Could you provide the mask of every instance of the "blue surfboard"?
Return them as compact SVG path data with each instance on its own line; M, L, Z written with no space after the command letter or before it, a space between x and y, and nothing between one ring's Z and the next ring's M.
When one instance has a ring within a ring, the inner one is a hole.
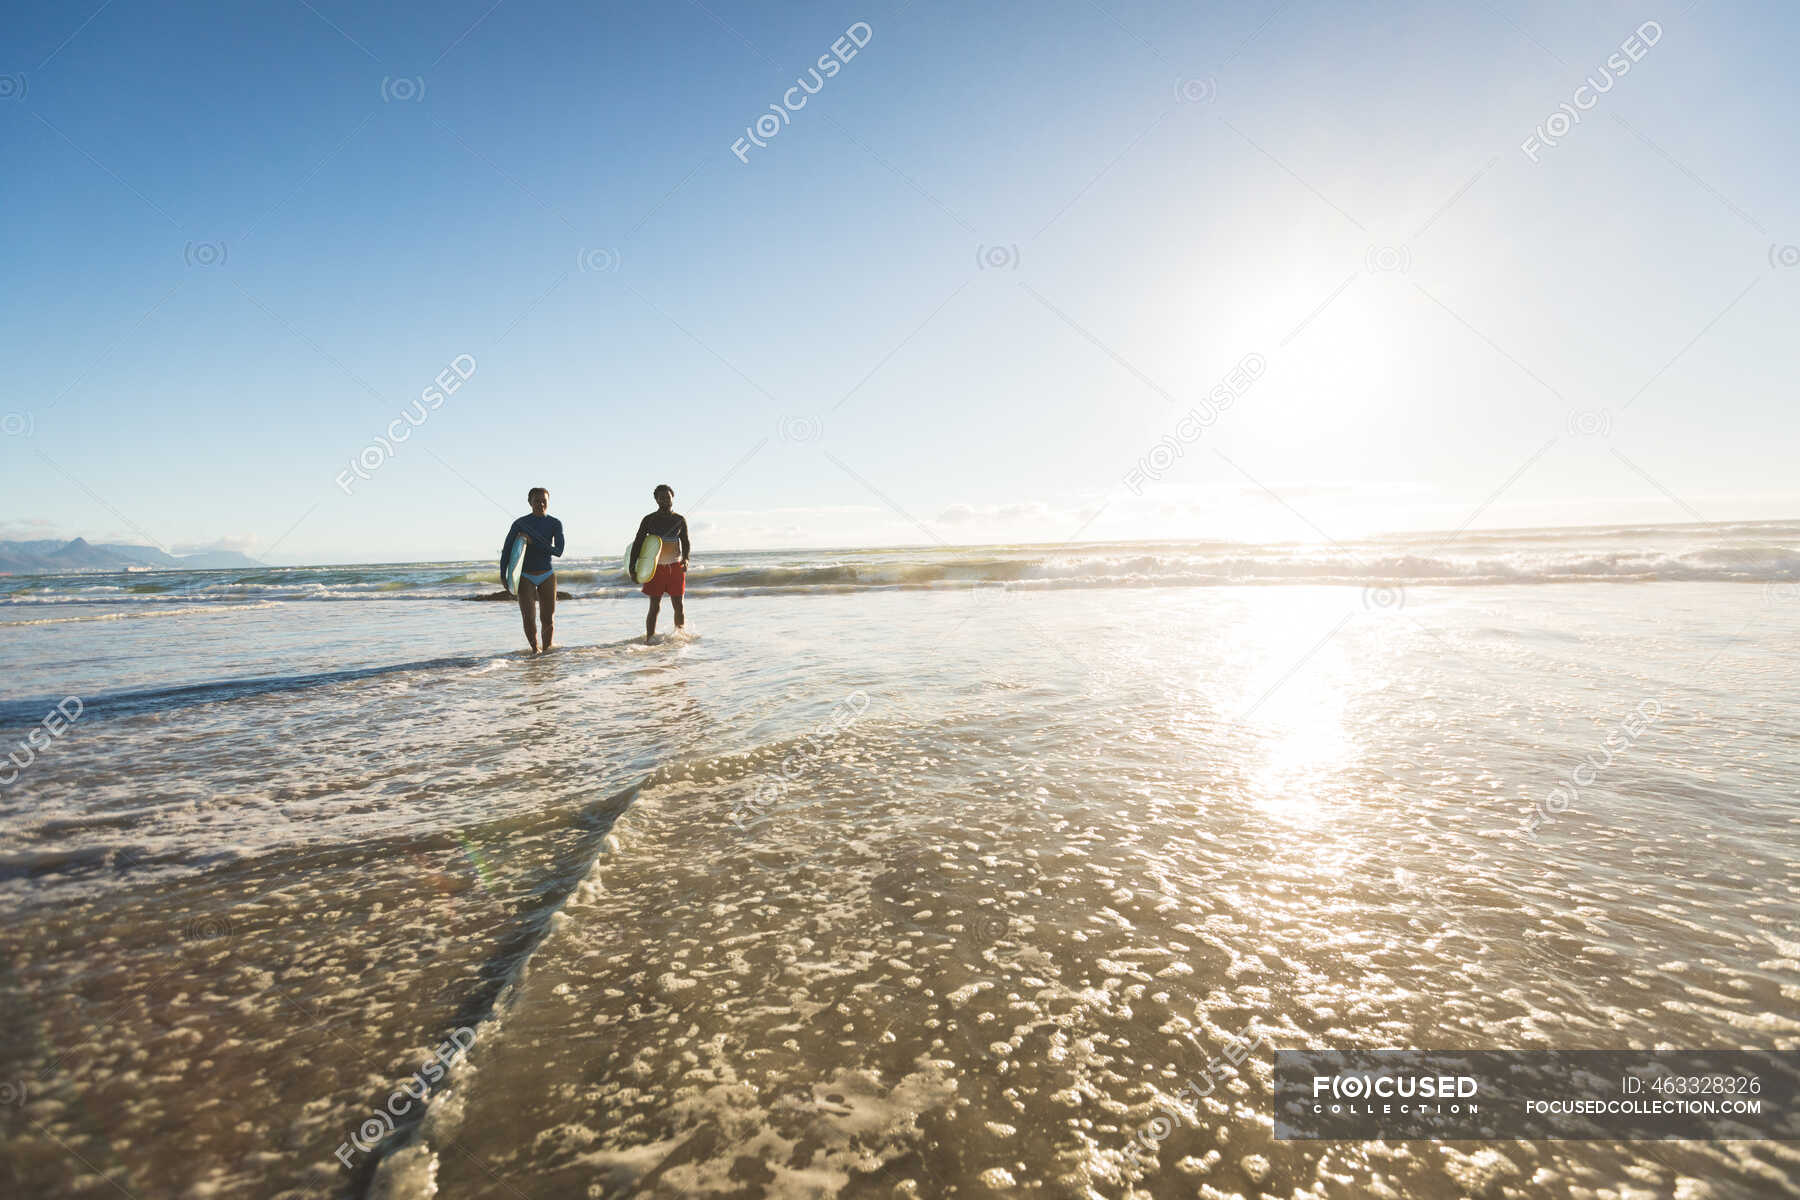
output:
M517 596L523 569L523 565L528 539L523 533L518 533L511 545L502 576L503 585L509 593Z

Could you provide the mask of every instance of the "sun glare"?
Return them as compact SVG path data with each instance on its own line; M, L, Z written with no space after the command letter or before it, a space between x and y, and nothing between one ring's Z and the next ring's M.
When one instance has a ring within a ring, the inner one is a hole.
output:
M1243 632L1247 669L1243 689L1243 725L1256 743L1255 765L1248 779L1251 802L1274 817L1309 824L1323 817L1338 772L1355 750L1345 726L1345 710L1351 683L1350 665L1338 623L1354 611L1343 589L1310 590L1260 608Z

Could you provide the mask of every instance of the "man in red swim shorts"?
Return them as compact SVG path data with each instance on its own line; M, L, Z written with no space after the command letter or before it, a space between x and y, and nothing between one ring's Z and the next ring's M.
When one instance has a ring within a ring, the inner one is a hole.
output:
M677 630L684 626L683 600L685 588L685 574L691 548L687 523L683 516L673 511L673 490L668 484L658 484L653 494L659 509L643 517L632 545L631 558L635 560L645 535L656 535L662 542L655 572L641 589L651 600L646 621L646 642L653 640L663 595L670 598Z

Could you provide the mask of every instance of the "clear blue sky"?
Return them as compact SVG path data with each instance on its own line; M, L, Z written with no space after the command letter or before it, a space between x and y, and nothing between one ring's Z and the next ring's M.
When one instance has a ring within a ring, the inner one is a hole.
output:
M1800 297L1792 6L1258 2L1179 7L1139 0L629 6L454 0L374 6L331 0L213 3L8 4L0 23L0 147L7 173L0 335L0 534L233 547L279 562L489 557L532 484L549 486L575 553L617 554L661 480L675 485L702 547L1167 537L1352 535L1369 529L1714 519L1796 516ZM349 493L335 480L461 355L476 372ZM1552 147L1520 148L1649 19L1662 33ZM787 90L858 21L868 43L809 97ZM1204 428L1180 422L1250 354L1261 374ZM807 100L763 147L732 145L785 94ZM1179 458L1152 479L1150 446L1181 428Z

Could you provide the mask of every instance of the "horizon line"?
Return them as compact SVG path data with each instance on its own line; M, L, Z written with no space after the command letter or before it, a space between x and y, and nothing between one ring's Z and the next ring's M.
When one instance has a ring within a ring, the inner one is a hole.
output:
M1230 537L1111 539L1084 541L1037 540L963 543L941 541L852 546L782 547L721 547L716 553L733 554L789 553L798 554L865 553L916 550L986 550L1049 546L1074 549L1087 547L1220 544L1262 547L1353 544L1391 538L1427 539L1444 534L1446 543L1468 536L1489 537L1498 535L1587 530L1699 529L1738 526L1800 524L1800 516L1786 518L1738 520L1514 526L1480 530L1389 530L1336 539L1327 537L1249 541ZM274 563L256 559L248 552L201 549L191 554L240 553L256 562L254 567L176 567L149 565L131 573L352 567L456 565L485 562L485 558L398 560L356 560ZM90 568L64 571L0 572L0 578L24 575L97 575L125 573L125 568ZM119 542L95 543L80 535L61 540L66 545L79 541L95 545L162 551L159 547ZM56 541L55 537L31 539L0 539L0 544ZM613 556L574 556L569 562L607 561Z

